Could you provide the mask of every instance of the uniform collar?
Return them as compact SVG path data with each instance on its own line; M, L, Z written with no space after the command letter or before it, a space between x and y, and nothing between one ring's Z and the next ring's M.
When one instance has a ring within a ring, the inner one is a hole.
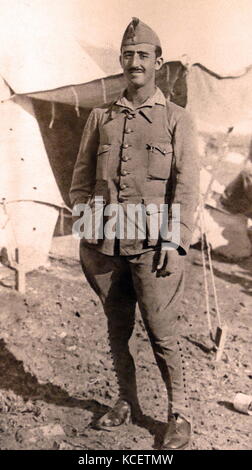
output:
M138 112L145 116L148 121L152 122L152 118L151 113L152 109L155 105L159 105L166 106L166 100L164 95L160 89L156 86L156 92L143 103L141 105L134 109L132 104L125 96L125 90L114 103L111 113L111 120L120 112L127 112L132 111L132 113Z

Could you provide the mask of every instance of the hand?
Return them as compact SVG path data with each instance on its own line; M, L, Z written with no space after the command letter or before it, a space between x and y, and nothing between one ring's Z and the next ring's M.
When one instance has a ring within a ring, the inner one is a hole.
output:
M162 276L163 277L175 274L180 268L180 256L177 250L176 249L164 250L160 249L159 258L157 268L157 272L158 276Z

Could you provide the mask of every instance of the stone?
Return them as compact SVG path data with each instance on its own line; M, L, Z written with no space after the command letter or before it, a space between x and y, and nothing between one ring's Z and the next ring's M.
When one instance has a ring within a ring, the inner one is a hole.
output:
M65 437L65 433L61 425L53 423L48 423L50 424L42 426L38 426L31 428L26 429L28 428L18 430L15 437L18 442L24 442L35 443L39 440L43 439L44 440L51 440L52 438L59 437Z

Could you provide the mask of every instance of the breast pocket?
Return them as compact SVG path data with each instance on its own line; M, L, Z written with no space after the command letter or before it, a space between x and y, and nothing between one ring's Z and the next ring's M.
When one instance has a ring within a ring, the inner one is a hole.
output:
M148 152L148 177L152 179L160 179L165 180L169 178L170 174L172 160L173 150L171 143L152 143L146 145Z
M97 155L96 176L96 180L107 180L108 178L108 167L110 151L111 147L110 144L101 144L98 149Z

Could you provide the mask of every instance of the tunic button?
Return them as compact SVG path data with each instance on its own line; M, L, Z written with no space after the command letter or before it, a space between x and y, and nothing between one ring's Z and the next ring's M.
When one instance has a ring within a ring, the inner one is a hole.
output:
M126 176L128 173L124 168L122 171L121 169L121 174L122 176Z
M123 156L122 159L124 162L128 161L129 157L125 156Z
M127 149L129 146L129 144L123 144L122 147L123 149Z
M127 185L125 184L121 184L120 187L121 190L123 190L127 188Z
M124 198L120 197L119 196L118 200L120 203L124 202Z
M131 120L131 118L132 120L134 116L131 114L127 114L127 119Z
M133 130L129 128L127 129L125 129L125 133L127 134L131 134L129 133L133 132Z

